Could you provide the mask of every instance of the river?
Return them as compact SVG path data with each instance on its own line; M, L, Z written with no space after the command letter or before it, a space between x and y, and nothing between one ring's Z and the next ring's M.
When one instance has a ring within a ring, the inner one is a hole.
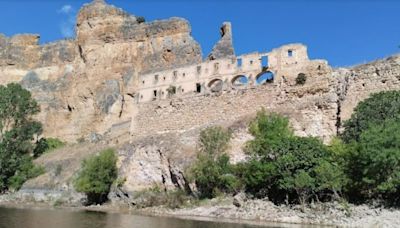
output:
M263 226L261 226L211 221L188 220L184 219L161 217L156 217L137 215L118 213L114 213L98 212L82 210L50 209L26 209L4 208L0 208L0 228L258 228ZM263 227L281 227L279 226L271 225Z

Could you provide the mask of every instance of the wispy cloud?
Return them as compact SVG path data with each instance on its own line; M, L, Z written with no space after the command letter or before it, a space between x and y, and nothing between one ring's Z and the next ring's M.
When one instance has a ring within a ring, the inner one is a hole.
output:
M57 13L62 15L62 20L60 24L60 31L62 35L66 38L69 38L74 36L75 34L75 22L76 12L74 8L70 5L63 5L59 10L58 8Z
M73 9L71 5L66 5L62 6L62 8L58 10L58 13L69 14L72 10L73 12Z

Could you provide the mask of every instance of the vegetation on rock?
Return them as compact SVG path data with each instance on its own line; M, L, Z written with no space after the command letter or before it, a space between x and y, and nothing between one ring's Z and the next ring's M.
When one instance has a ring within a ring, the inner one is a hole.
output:
M98 203L102 203L106 201L110 188L113 183L117 178L117 165L116 167L117 158L113 149L108 149L103 151L98 155L85 160L82 163L82 168L74 182L74 186L77 191L87 194L88 204Z
M36 146L33 152L34 157L38 157L45 153L49 152L56 149L64 146L66 144L60 140L56 138L41 138L36 144Z
M289 125L288 118L273 113L268 114L263 110L258 113L256 119L249 124L249 131L255 137L247 143L245 149L249 157L247 161L234 165L229 163L229 158L225 153L229 143L229 133L218 127L209 128L200 133L200 153L192 171L195 182L202 197L215 197L217 192L229 194L242 190L256 197L267 198L278 203L298 203L303 204L313 201L328 201L340 197L355 202L365 202L371 200L377 200L393 205L400 205L400 91L388 91L375 94L358 105L350 120L346 122L343 134L338 138L333 139L330 145L325 145L316 138L295 136Z
M382 124L385 120L395 118L400 118L400 91L386 91L373 94L368 98L358 104L353 113L350 119L343 124L345 129L341 135L344 142L348 143L351 141L359 141L361 135L363 131L367 130L371 124L377 125Z
M221 193L231 193L235 192L240 188L240 184L234 173L234 166L229 163L229 156L225 153L231 137L231 133L221 127L208 127L200 133L198 159L196 163L190 171L193 178L199 191L201 198L209 198L214 197Z
M296 85L303 85L305 84L307 80L307 76L303 73L300 73L296 78Z

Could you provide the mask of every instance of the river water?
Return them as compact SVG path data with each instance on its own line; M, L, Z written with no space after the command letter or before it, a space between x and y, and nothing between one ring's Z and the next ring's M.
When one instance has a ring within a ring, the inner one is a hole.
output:
M174 218L159 217L155 217L118 213L111 213L87 211L83 210L39 209L25 209L3 208L0 207L0 228L251 228L262 227L262 226L248 225L243 224L208 221L187 220ZM264 226L265 227L280 227L278 226L272 225L270 226Z

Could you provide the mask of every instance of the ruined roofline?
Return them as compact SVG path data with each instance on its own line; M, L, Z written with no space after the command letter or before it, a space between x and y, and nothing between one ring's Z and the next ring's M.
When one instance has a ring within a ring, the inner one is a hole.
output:
M177 67L173 67L159 71L149 72L147 72L139 75L142 76L160 74L174 70L184 69L184 68L196 66L203 64L221 61L225 61L234 59L235 60L254 56L258 56L262 57L263 56L267 56L274 52L279 51L286 48L295 47L302 47L307 48L307 46L301 43L288 43L290 44L285 44L281 46L272 49L271 51L267 52L260 52L256 51L243 54L217 59L212 60L206 59L199 63L184 65L186 66ZM323 61L327 63L328 63L328 61L324 59L312 59L312 61Z

